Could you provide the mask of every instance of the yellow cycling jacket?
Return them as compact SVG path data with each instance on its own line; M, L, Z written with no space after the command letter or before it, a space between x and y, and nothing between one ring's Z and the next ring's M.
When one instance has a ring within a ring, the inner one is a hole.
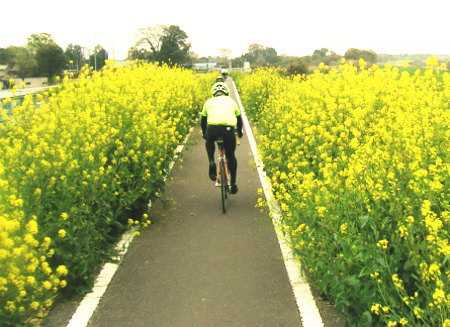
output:
M241 114L239 107L235 101L230 97L225 95L221 95L223 96L214 97L207 100L204 105L201 115L207 118L207 124L214 125L219 125L236 126L237 122L237 118L235 118Z

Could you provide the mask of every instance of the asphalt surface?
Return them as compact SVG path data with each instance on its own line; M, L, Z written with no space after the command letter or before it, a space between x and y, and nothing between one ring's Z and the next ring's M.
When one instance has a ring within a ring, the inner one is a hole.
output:
M245 135L236 151L238 163L237 184L240 191L235 195L231 195L227 201L227 214L222 214L220 192L208 178L208 164L204 143L198 126L193 131L183 152L182 159L177 161L167 182L166 207L159 201L149 211L153 224L141 231L141 235L135 238L89 322L89 327L152 327L303 327L293 293L286 271L272 222L268 214L255 207L259 196L257 191L261 186L256 169L253 164L250 146ZM65 326L76 306L77 300L60 305L50 314L44 326ZM336 316L330 306L319 300L318 305L326 327L344 326L336 321Z

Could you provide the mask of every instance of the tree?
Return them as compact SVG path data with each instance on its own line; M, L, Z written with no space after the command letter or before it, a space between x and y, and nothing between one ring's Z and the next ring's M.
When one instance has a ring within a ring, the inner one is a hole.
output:
M36 66L36 62L31 52L25 47L10 46L10 47L1 50L1 64L6 64L10 75L14 76L15 75L23 80L26 77L32 76L35 70Z
M16 57L16 49L20 47L10 46L6 48L0 48L0 64L11 66L12 66L14 62L14 58Z
M70 62L68 63L72 62L69 68L74 69L78 72L82 65L85 60L82 49L80 45L69 44L65 51L66 58Z
M315 50L312 56L315 57L319 57L323 58L323 57L327 56L327 55L329 51L327 48L322 48L319 50Z
M61 74L61 73L67 64L67 59L62 48L57 45L53 43L41 46L38 49L35 56L37 64L37 69L39 74L43 76L48 77L50 81L56 76Z
M37 66L37 64L36 60L32 55L26 48L20 47L19 48L16 54L16 61L14 66L13 69L16 73L19 78L23 79L27 77L33 76Z
M315 50L313 54L309 58L308 62L312 65L317 65L321 63L323 63L327 65L335 65L340 61L341 57L333 51L331 51L326 48L322 48L319 50L320 49Z
M297 60L287 65L286 70L286 75L290 76L293 75L297 75L308 74L308 66L304 60L298 59Z
M46 33L41 33L39 34L32 34L28 37L27 42L27 46L33 54L36 54L38 49L43 46L51 44L56 44L53 39L53 38L50 34Z
M102 46L98 45L94 48L94 52L89 58L90 66L94 68L96 70L100 70L105 64L105 62L108 58L108 53Z
M127 58L131 60L139 60L152 61L150 60L149 59L149 53L147 50L140 48L142 49L135 48L137 47L131 47L133 48L129 48Z
M327 65L337 65L340 61L342 57L342 56L339 55L332 51L330 52L329 52L327 56L323 59L323 63Z
M370 50L361 50L353 48L351 48L347 50L345 54L345 58L349 60L356 60L362 59L365 61L369 63L376 63L377 61L377 55L374 51Z
M2 65L6 65L7 63L7 61L9 56L7 48L0 48L0 64Z
M192 62L189 57L189 50L191 46L187 41L187 34L176 25L172 25L164 29L164 34L161 38L161 47L157 59L158 61L167 63L171 66L176 65L188 64Z
M242 56L243 61L248 61L253 67L268 66L274 66L279 62L279 58L275 49L270 47L265 47L256 43L254 43L249 46L249 51Z
M326 48L321 48L320 50L316 49L311 57L311 61L316 62L323 62L326 57L330 54L330 51Z
M243 56L239 56L241 57L233 58L231 61L232 68L233 67L243 67L244 63L244 61Z
M137 34L138 38L139 38L134 47L130 48L128 52L129 59L143 59L147 61L153 62L157 61L166 63L170 65L181 65L192 64L191 55L189 51L191 46L187 41L187 34L176 25L172 25L168 27L163 25L158 25L151 27L141 28Z
M129 59L143 59L149 61L155 61L160 51L161 45L161 39L167 27L163 25L156 25L151 27L141 28L138 31L136 35L138 39L134 47L129 50Z
M255 43L251 44L250 44L248 49L248 53L257 53L264 50L265 47L263 45Z

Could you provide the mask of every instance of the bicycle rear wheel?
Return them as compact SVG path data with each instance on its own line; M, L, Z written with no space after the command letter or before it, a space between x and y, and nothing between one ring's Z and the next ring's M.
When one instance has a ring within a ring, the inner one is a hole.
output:
M224 214L226 213L226 209L225 202L227 196L226 192L227 182L226 178L225 165L224 160L222 160L219 162L220 172L220 178L221 196L222 210Z

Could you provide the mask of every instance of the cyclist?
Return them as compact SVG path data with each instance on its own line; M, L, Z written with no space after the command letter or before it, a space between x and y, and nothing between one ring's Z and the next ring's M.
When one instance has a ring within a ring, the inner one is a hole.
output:
M236 142L236 132L239 138L243 137L242 126L243 127L240 109L236 102L229 96L230 91L226 83L218 82L212 86L211 91L212 97L205 102L201 115L201 125L203 137L206 141L206 147L209 163L209 176L212 181L216 181L216 165L214 161L215 141L219 138L223 138L225 152L231 177L231 187L230 192L235 195L238 190L236 183L237 161L235 156Z
M222 68L221 70L221 74L223 78L223 79L225 82L228 76L228 70L226 68Z

